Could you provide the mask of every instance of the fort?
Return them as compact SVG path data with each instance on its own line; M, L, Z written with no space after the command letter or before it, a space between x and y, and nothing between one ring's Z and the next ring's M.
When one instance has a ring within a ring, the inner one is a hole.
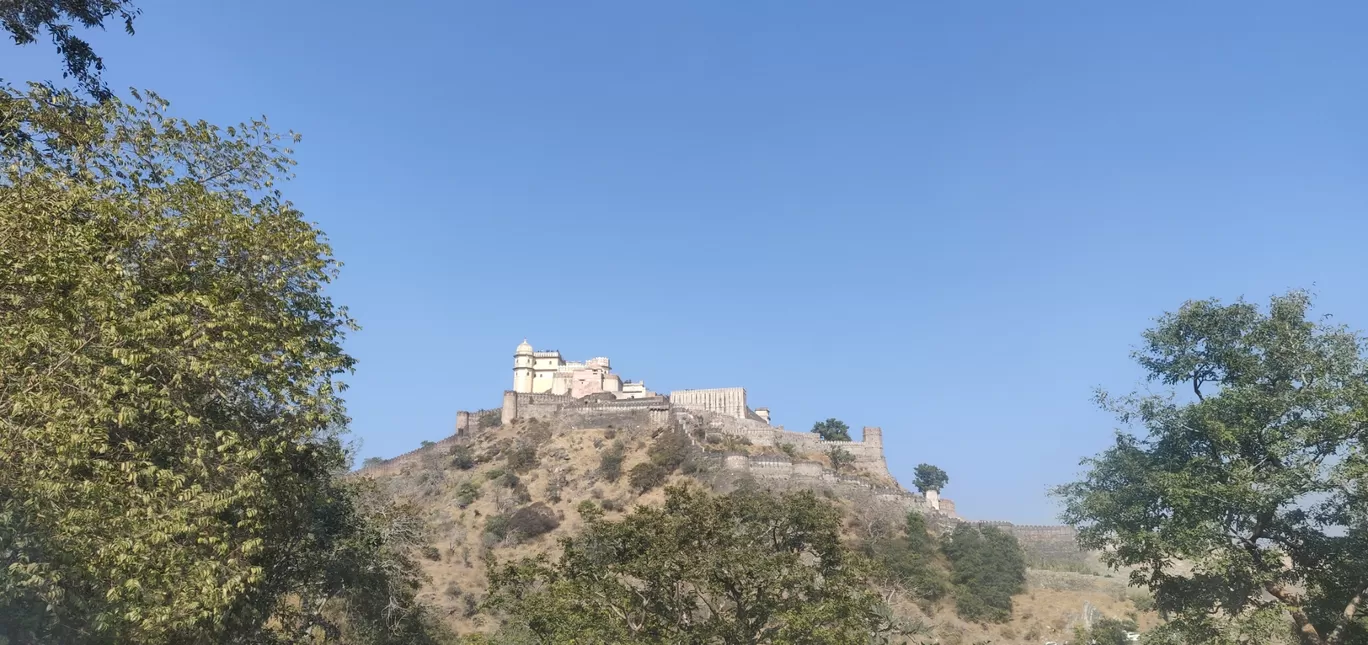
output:
M893 481L884 457L881 427L865 427L860 441L825 441L813 433L791 431L771 425L768 407L751 408L746 389L739 387L676 390L664 395L650 391L642 381L626 381L611 371L611 360L602 356L579 362L566 360L558 350L536 350L525 339L514 351L512 388L504 392L498 418L502 426L529 419L543 419L563 429L615 428L644 430L675 424L695 430L697 434L730 437L752 446L782 448L787 454L824 453L836 447L853 457L853 467ZM772 456L758 457L734 456L724 461L726 469L748 472L757 476L838 480L837 474L824 470L820 464L788 461ZM482 414L463 411L457 413L456 437L477 431ZM904 492L921 500L916 505L953 514L953 502L939 498L934 492L927 496Z
M512 388L503 393L500 408L477 411L459 411L455 434L435 445L442 446L483 428L539 418L562 430L593 429L651 430L675 424L697 436L729 439L750 447L775 448L762 454L724 452L715 458L724 470L747 476L795 485L826 488L838 493L862 494L912 510L939 515L955 522L966 521L957 515L954 502L930 490L925 495L902 488L888 470L883 450L883 435L880 427L865 427L860 441L827 441L810 432L795 432L772 424L768 407L752 407L744 387L675 390L663 395L647 389L643 381L627 381L611 371L611 360L602 356L580 362L566 360L558 350L536 350L525 339L514 351ZM1028 553L1039 560L1074 560L1082 557L1075 544L1072 527L1016 525L1006 522L977 522L998 527L1017 536ZM826 453L835 447L851 455L855 469L875 477L859 477L833 471L824 464L801 456ZM387 461L381 468L395 468L415 458L422 449Z

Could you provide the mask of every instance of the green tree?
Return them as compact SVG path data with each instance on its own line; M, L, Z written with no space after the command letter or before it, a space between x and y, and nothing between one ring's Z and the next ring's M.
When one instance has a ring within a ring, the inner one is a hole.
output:
M811 432L818 434L822 440L831 441L851 441L849 430L849 426L845 423L835 418L830 418L826 420L818 422L812 428Z
M165 101L90 103L68 92L35 85L26 93L0 87L0 305L0 558L0 635L12 643L294 642L314 633L373 626L373 640L384 640L408 610L417 573L403 562L405 526L368 492L338 479L349 463L340 434L346 423L337 377L353 367L340 342L353 322L322 293L337 267L324 240L273 186L293 163L281 139L259 121L229 129L165 116Z
M608 481L615 482L622 476L622 464L625 458L625 446L621 440L616 440L600 454L600 463L597 470L598 474Z
M938 467L930 464L923 463L918 465L914 472L914 486L921 492L933 491L940 492L949 482L948 474Z
M945 540L942 549L951 564L951 580L954 587L957 613L964 619L1003 622L1010 618L1013 596L1025 590L1025 566L1024 555L1015 537L995 527L960 523Z
M1192 301L1159 318L1134 356L1150 378L1175 390L1116 398L1100 391L1098 401L1124 424L1142 427L1142 435L1119 431L1112 448L1082 463L1089 469L1080 481L1060 487L1065 521L1078 528L1080 545L1098 551L1110 565L1132 567L1131 583L1151 588L1159 608L1174 618L1171 627L1185 643L1229 643L1261 630L1286 633L1284 616L1290 616L1296 638L1306 645L1368 644L1368 628L1363 607L1368 596L1368 444L1368 373L1362 337L1349 329L1308 318L1312 301L1307 293L1296 291L1272 298L1266 311L1246 302Z
M130 0L8 0L0 3L0 21L18 46L34 43L46 31L66 64L63 76L72 77L87 91L100 100L108 99L111 95L100 79L100 74L104 67L103 61L87 42L73 34L73 27L78 26L88 28L103 27L105 20L117 16L128 34L134 34L133 22L140 12Z
M1132 620L1124 620L1104 617L1096 621L1090 629L1084 629L1076 632L1075 642L1084 643L1090 643L1096 645L1126 645L1130 642L1128 638L1128 633L1138 632L1138 625Z
M562 552L555 562L543 557L489 565L490 603L545 643L813 643L866 644L892 630L880 600L866 585L860 568L840 542L840 513L808 492L777 495L744 491L718 497L689 487L667 488L664 507L639 507L616 522L608 522L591 509L581 535L562 540Z
M830 462L833 472L840 473L855 463L855 456L848 451L838 446L833 445L825 452Z

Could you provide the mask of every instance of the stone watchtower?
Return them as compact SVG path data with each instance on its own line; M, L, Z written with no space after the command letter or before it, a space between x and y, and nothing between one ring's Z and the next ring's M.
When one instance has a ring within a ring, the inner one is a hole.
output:
M514 382L513 391L520 393L531 393L533 389L534 363L534 351L532 345L525 340L517 346L514 358Z

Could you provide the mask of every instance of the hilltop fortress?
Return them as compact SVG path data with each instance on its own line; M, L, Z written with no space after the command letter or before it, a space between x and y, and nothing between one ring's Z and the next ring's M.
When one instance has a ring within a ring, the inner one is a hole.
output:
M499 424L506 425L525 419L543 419L563 429L617 428L622 429L652 429L675 423L702 436L729 437L746 445L779 449L768 455L728 455L723 464L729 470L746 471L757 477L837 481L855 479L838 475L817 462L796 459L791 455L824 453L836 447L854 457L853 467L894 483L884 458L881 428L865 427L860 441L825 441L811 432L796 432L770 424L770 411L763 407L752 408L743 387L676 390L667 395L650 391L642 381L627 381L612 371L610 359L601 356L580 362L566 360L558 350L536 350L525 339L514 351L512 388L504 392L501 407L497 410ZM954 503L932 492L925 496L889 486L915 506L954 515ZM457 413L456 437L476 431L497 411L463 411Z
M953 502L930 491L926 496L903 489L889 473L884 456L881 428L864 427L862 441L828 442L809 432L794 432L771 424L768 408L750 408L744 387L680 390L664 395L650 391L642 381L626 381L612 372L609 359L601 357L581 362L565 360L558 351L537 351L525 340L514 352L513 388L504 392L500 408L457 412L456 434L365 468L371 475L405 470L420 462L421 454L444 450L474 432L527 419L541 419L561 430L591 429L652 430L674 424L720 449L710 451L724 469L796 486L825 488L839 495L842 491L861 492L911 510L936 514L953 522L962 522ZM976 523L995 525L1015 535L1033 560L1078 560L1084 557L1075 544L1073 528L1061 526L1018 525L993 521ZM855 467L873 478L834 473L818 456L835 446L853 455ZM744 451L727 448L741 443Z

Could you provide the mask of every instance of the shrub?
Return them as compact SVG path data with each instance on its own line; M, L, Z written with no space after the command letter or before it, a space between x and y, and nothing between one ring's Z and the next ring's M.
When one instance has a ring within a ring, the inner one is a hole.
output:
M456 502L458 507L463 509L467 507L479 498L480 494L479 486L472 481L467 480L459 485L456 490Z
M681 473L688 474L696 474L706 472L708 465L704 458L700 457L697 453L691 452L689 456L681 463L679 468Z
M617 435L617 431L614 429L609 429L604 432L604 438L610 440L615 439Z
M424 440L420 442L420 448L424 449L429 448L435 443L429 440Z
M521 483L520 477L516 474L512 472L502 472L497 480L496 480L498 484L506 488L513 489L517 488Z
M433 561L441 561L441 555L439 549L431 545L426 545L421 548L421 554L425 559Z
M625 448L621 441L614 441L612 445L602 453L598 471L601 476L611 482L615 482L621 477Z
M568 483L564 474L557 473L549 477L546 486L546 490L545 494L548 500L554 503L562 500L561 494L564 487Z
M796 445L789 443L781 443L777 446L783 453L792 459L798 458L798 451Z
M626 508L623 503L616 499L605 499L600 502L601 508L606 511L616 511L614 512L622 511Z
M451 459L450 465L459 470L469 470L477 464L474 454L468 445L461 444L457 444L452 446L449 452Z
M1134 621L1103 617L1098 620L1086 634L1085 638L1080 642L1089 642L1098 645L1126 645L1128 641L1127 633L1137 631L1138 627Z
M507 531L520 539L528 539L542 535L558 527L560 523L555 511L545 504L538 502L521 508L511 514L507 521Z
M443 593L447 598L456 599L462 595L462 591L459 585L454 582L449 582L444 589Z
M660 466L668 473L675 471L679 466L689 455L691 444L687 436L682 432L667 430L657 437L650 447L647 452L649 459L655 464Z
M534 446L542 445L548 442L553 436L550 425L547 421L540 419L533 419L528 422L527 427L524 433L524 437L527 442Z
M629 474L629 482L633 488L639 492L643 493L664 483L670 473L662 465L651 462L645 462L633 467Z
M525 443L520 443L505 454L505 457L508 468L515 472L525 472L535 467L538 463L537 451L535 446Z
M495 543L503 540L508 536L509 526L509 517L504 514L497 514L487 518L484 529L484 535L488 538L492 538Z

